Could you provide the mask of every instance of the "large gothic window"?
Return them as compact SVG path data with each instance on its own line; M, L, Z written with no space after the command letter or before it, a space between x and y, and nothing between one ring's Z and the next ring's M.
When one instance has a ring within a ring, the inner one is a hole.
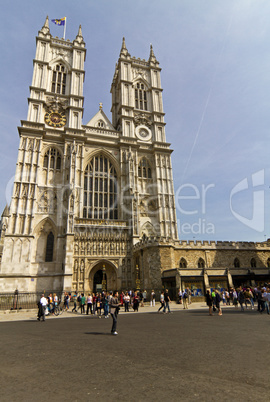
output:
M53 72L52 79L51 92L64 95L66 94L66 86L67 72L65 66L61 64L58 64L54 67Z
M101 154L92 158L92 159L87 166L84 173L84 190L83 213L83 218L108 219L118 219L117 190L117 176L115 168L108 158Z
M147 110L147 97L146 88L144 84L142 83L137 83L135 89L135 108L138 109L143 110Z
M43 167L47 169L61 170L61 156L60 152L56 149L55 148L51 148L45 153L43 161Z
M52 232L50 232L47 237L46 249L45 262L51 262L53 261L53 257L54 241L54 236Z
M146 158L142 158L140 162L139 161L138 170L138 177L141 178L146 178L150 179L152 178L152 174L150 165Z

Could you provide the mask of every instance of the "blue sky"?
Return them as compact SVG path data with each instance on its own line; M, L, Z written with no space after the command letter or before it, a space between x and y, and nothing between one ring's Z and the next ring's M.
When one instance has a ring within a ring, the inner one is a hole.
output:
M270 236L270 171L269 167L270 93L270 2L262 0L91 0L70 1L12 0L1 4L0 24L1 28L0 101L0 133L1 137L0 164L0 210L10 201L10 190L15 171L19 141L17 128L27 115L27 100L32 77L32 63L35 53L35 37L43 25L47 14L50 19L67 16L66 39L75 40L80 23L88 51L85 65L86 75L84 87L85 104L84 124L98 111L99 102L103 102L103 108L109 119L111 102L110 86L124 35L129 53L133 56L148 59L151 43L162 70L162 81L167 140L174 150L172 158L180 239L262 241ZM52 36L62 36L63 28L49 23Z

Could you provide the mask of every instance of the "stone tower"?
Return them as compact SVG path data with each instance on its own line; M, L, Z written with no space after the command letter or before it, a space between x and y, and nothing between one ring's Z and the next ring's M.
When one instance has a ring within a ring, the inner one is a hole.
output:
M0 286L3 291L12 291L16 288L26 291L57 290L97 291L102 289L161 288L161 275L164 268L174 268L174 258L170 255L171 245L176 243L178 238L171 161L171 149L165 138L165 127L159 64L151 47L148 61L131 57L123 41L111 88L112 98L112 124L105 114L101 103L98 111L87 124L82 125L83 105L84 64L86 52L81 26L74 42L51 37L48 17L37 37L32 82L30 93L27 120L22 122L19 128L20 142L12 200L5 216L1 237L3 247L0 276Z
M155 56L151 44L150 55L148 61L131 57L127 50L124 37L119 59L116 67L111 89L112 97L112 124L120 133L121 165L124 187L127 200L132 200L126 209L132 212L132 223L133 245L143 236L152 237L159 237L174 240L178 239L173 183L170 145L166 141L161 82L160 75L161 69Z

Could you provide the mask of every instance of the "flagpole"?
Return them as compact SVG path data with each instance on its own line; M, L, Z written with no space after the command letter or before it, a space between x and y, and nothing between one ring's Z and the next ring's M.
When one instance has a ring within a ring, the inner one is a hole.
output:
M66 27L66 22L67 20L65 16L64 32L64 39L65 41Z

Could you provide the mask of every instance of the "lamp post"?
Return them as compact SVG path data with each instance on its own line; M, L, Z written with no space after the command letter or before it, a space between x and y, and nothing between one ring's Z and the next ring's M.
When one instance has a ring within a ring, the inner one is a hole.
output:
M140 285L139 272L139 268L137 264L136 267L136 290L140 290Z
M102 272L103 272L102 287L102 291L106 291L107 284L106 283L106 270L105 265L103 265Z

